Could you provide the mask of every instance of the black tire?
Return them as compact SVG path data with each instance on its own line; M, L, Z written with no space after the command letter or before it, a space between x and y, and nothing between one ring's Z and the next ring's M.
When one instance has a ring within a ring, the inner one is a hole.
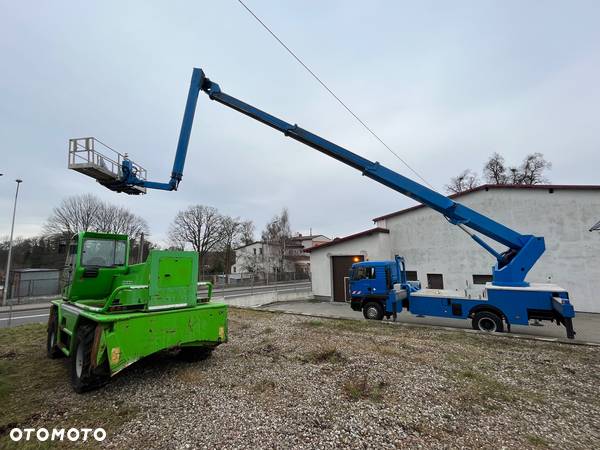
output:
M181 347L179 354L177 355L181 360L189 362L195 362L204 360L210 357L214 348L210 347L194 346L187 347Z
M384 316L383 306L378 302L369 302L364 305L363 310L363 316L368 320L382 320Z
M81 393L98 388L107 383L110 378L107 359L101 367L92 368L91 354L96 326L95 324L82 324L77 329L75 337L75 343L71 357L71 384L76 393Z
M64 354L57 345L59 329L58 328L58 321L56 309L53 308L50 312L47 328L47 343L46 347L47 351L47 357L51 359L59 358L65 356Z
M504 327L502 319L499 315L493 312L489 311L482 311L477 313L476 313L472 320L472 328L476 330L487 332L504 332Z

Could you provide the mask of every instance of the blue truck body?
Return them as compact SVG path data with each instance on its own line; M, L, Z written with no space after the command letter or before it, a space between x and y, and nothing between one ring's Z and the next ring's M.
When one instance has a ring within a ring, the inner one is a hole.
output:
M565 318L572 318L575 314L567 291L555 285L547 284L530 284L526 287L495 286L489 282L476 298L464 291L458 291L431 289L423 289L419 282L407 281L404 260L397 256L395 261L366 261L353 264L349 274L349 296L352 309L362 311L366 319L380 320L384 317L395 318L404 310L418 316L428 316L459 319L471 319L473 328L485 331L504 331L505 327L509 332L511 324L527 325L530 320L550 320L562 324Z

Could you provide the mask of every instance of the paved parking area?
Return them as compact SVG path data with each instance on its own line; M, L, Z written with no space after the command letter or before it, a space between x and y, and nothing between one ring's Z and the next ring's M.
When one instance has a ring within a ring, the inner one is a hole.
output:
M310 300L305 301L283 302L265 305L262 309L312 315L325 317L364 320L361 312L353 311L348 304L340 302L318 302ZM586 313L577 313L574 322L577 342L600 344L600 314ZM547 338L557 338L566 342L571 340L566 339L565 328L550 322L542 322L542 326L511 326L511 334L515 334ZM471 329L471 320L463 320L425 317L418 317L406 312L398 315L398 322L406 324Z

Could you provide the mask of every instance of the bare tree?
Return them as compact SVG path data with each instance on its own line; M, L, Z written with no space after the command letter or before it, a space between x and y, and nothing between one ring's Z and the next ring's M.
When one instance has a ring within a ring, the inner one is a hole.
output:
M236 245L249 245L255 241L255 228L254 223L250 220L241 222L241 226L239 234L239 242L236 243Z
M184 248L187 243L199 254L201 272L204 273L204 264L207 253L217 248L223 236L221 231L222 225L222 217L216 208L200 205L193 205L182 211L178 212L170 227L168 235L174 247L179 248Z
M507 173L507 169L504 158L496 152L494 152L485 165L483 170L483 174L486 182L490 184L505 184L509 181L509 177Z
M484 167L484 176L487 183L494 184L524 184L529 185L546 183L549 182L544 173L552 168L552 164L544 158L542 153L537 152L527 155L520 166L515 166L507 167L504 158L496 152L492 155Z
M86 231L95 230L95 226L100 211L103 207L102 201L96 197L90 194L83 194L81 195L73 196L63 199L58 207L54 208L50 216L44 226L44 232L49 235L72 235L80 231Z
M520 184L533 185L547 183L550 181L543 175L546 170L551 170L552 166L551 162L546 161L542 153L536 152L526 156L519 169L520 177Z
M226 276L228 281L228 277L231 267L233 249L239 245L246 244L248 239L252 237L252 235L247 234L252 232L254 227L252 221L243 221L238 217L234 218L227 216L221 216L219 245L222 249L224 256L224 267L227 274Z
M446 190L451 193L458 193L466 191L477 187L480 183L477 173L473 172L469 169L466 169L457 176L452 178L451 179L449 184L445 186Z
M286 245L291 236L291 229L289 215L287 208L283 208L280 214L273 217L270 222L266 225L265 229L262 233L262 240L266 241L268 248L274 248L277 260L278 268L279 272L285 272L285 267Z
M54 208L44 227L45 234L69 236L81 231L94 231L121 234L126 234L135 240L142 232L149 235L149 228L147 222L142 218L121 207L109 204L90 194L84 194L63 199L60 205Z
M142 218L130 212L124 208L111 205L105 203L99 212L96 225L97 229L105 232L128 235L131 239L137 239L141 233L149 235L149 228L147 222Z

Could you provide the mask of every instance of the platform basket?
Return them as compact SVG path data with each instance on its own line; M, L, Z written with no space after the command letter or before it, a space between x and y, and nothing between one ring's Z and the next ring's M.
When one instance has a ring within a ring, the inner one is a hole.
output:
M130 194L145 194L146 190L144 187L125 185L121 182L122 175L121 171L122 163L126 156L120 153L93 137L86 137L82 138L74 138L69 140L69 153L68 168L76 171L95 179L96 181L112 190L123 192ZM136 172L137 177L142 180L147 180L147 170L132 161L133 167Z

